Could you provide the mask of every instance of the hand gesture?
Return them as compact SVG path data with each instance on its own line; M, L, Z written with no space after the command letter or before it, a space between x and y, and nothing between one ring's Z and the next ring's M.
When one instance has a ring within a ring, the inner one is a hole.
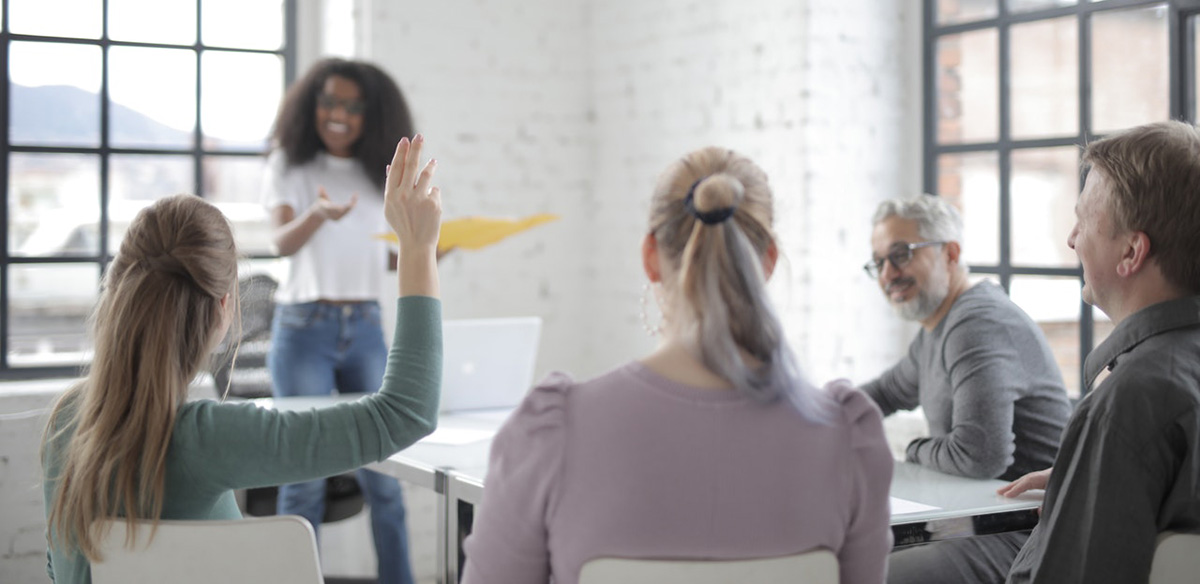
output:
M431 253L436 253L436 247L440 232L441 214L440 189L430 186L436 167L436 160L430 160L418 174L418 166L424 139L419 133L411 142L405 137L400 140L388 169L384 201L385 217L397 236L401 252L427 250Z
M1001 488L997 490L997 493L1003 496L1013 498L1027 491L1037 489L1045 489L1047 485L1052 469L1049 468L1044 470L1029 473Z
M318 199L314 204L312 208L314 213L324 219L336 221L339 220L349 212L356 205L358 198L357 193L353 194L348 202L344 204L338 204L332 201L328 195L324 187L320 186L318 189Z

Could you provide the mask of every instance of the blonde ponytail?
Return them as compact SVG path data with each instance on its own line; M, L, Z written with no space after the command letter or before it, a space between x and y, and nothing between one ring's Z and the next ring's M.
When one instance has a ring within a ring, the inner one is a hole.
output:
M705 367L725 378L745 395L764 403L786 398L805 416L816 421L827 419L823 396L802 378L766 289L762 263L774 244L772 198L766 176L753 162L727 149L707 148L691 153L664 173L653 197L651 224L662 259L675 268L673 285L679 298L670 325L682 338L690 341ZM745 356L750 357L760 365L748 366Z

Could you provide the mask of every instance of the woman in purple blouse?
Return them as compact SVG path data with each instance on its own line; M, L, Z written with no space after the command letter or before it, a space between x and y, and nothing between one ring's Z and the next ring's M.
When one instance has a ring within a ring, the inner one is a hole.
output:
M779 254L772 231L773 201L765 173L747 158L725 149L707 148L689 154L666 170L654 191L649 229L642 246L643 267L664 312L661 343L655 352L588 381L577 382L555 373L532 391L494 439L482 502L466 544L465 582L576 583L583 563L597 557L730 559L781 556L822 548L838 556L841 584L883 583L890 540L888 496L893 464L882 430L880 413L869 399L843 381L818 390L802 379L765 287Z

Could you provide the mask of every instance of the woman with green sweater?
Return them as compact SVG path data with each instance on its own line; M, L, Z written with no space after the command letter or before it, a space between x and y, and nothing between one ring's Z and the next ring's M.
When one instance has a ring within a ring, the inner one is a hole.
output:
M394 154L385 187L384 215L400 242L397 326L380 391L355 402L322 409L288 412L208 400L187 401L187 390L237 313L237 254L228 222L217 208L195 196L179 195L159 200L137 215L107 272L93 319L95 354L86 378L66 392L54 409L42 444L50 577L58 583L90 583L90 562L99 561L97 520L121 516L133 526L136 520L241 518L232 490L326 477L384 459L429 434L435 427L441 378L441 317L435 256L441 216L440 191L431 185L435 160L418 169L423 139L402 139Z

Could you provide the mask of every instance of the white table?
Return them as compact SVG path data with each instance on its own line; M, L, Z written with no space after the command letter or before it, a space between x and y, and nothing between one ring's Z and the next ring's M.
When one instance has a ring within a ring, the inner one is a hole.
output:
M382 462L369 465L371 469L432 490L437 493L439 517L437 551L439 582L456 583L459 577L461 540L468 532L474 508L482 499L491 439L512 410L505 409L479 412L444 413L440 416L437 432ZM995 493L1006 481L971 479L949 475L904 462L898 462L895 467L890 496L925 507L905 512L902 505L895 505L891 521L897 546L972 535L1029 528L1036 522L1036 509L1041 503L1040 493L1028 493L1012 500ZM334 396L317 398L292 398L255 400L264 406L293 410L324 406L356 399L361 396Z
M890 494L893 498L893 509L902 506L894 499L901 499L925 508L908 512L893 513L891 517L895 546L900 547L933 541L1031 528L1037 521L1036 509L1041 505L1041 492L1024 494L1016 498L1007 498L997 494L996 490L1008 482L999 480L980 480L949 475L906 462L896 462ZM447 513L445 550L447 582L457 582L462 566L461 541L469 532L474 507L482 500L486 463L482 465L447 471L445 508Z

